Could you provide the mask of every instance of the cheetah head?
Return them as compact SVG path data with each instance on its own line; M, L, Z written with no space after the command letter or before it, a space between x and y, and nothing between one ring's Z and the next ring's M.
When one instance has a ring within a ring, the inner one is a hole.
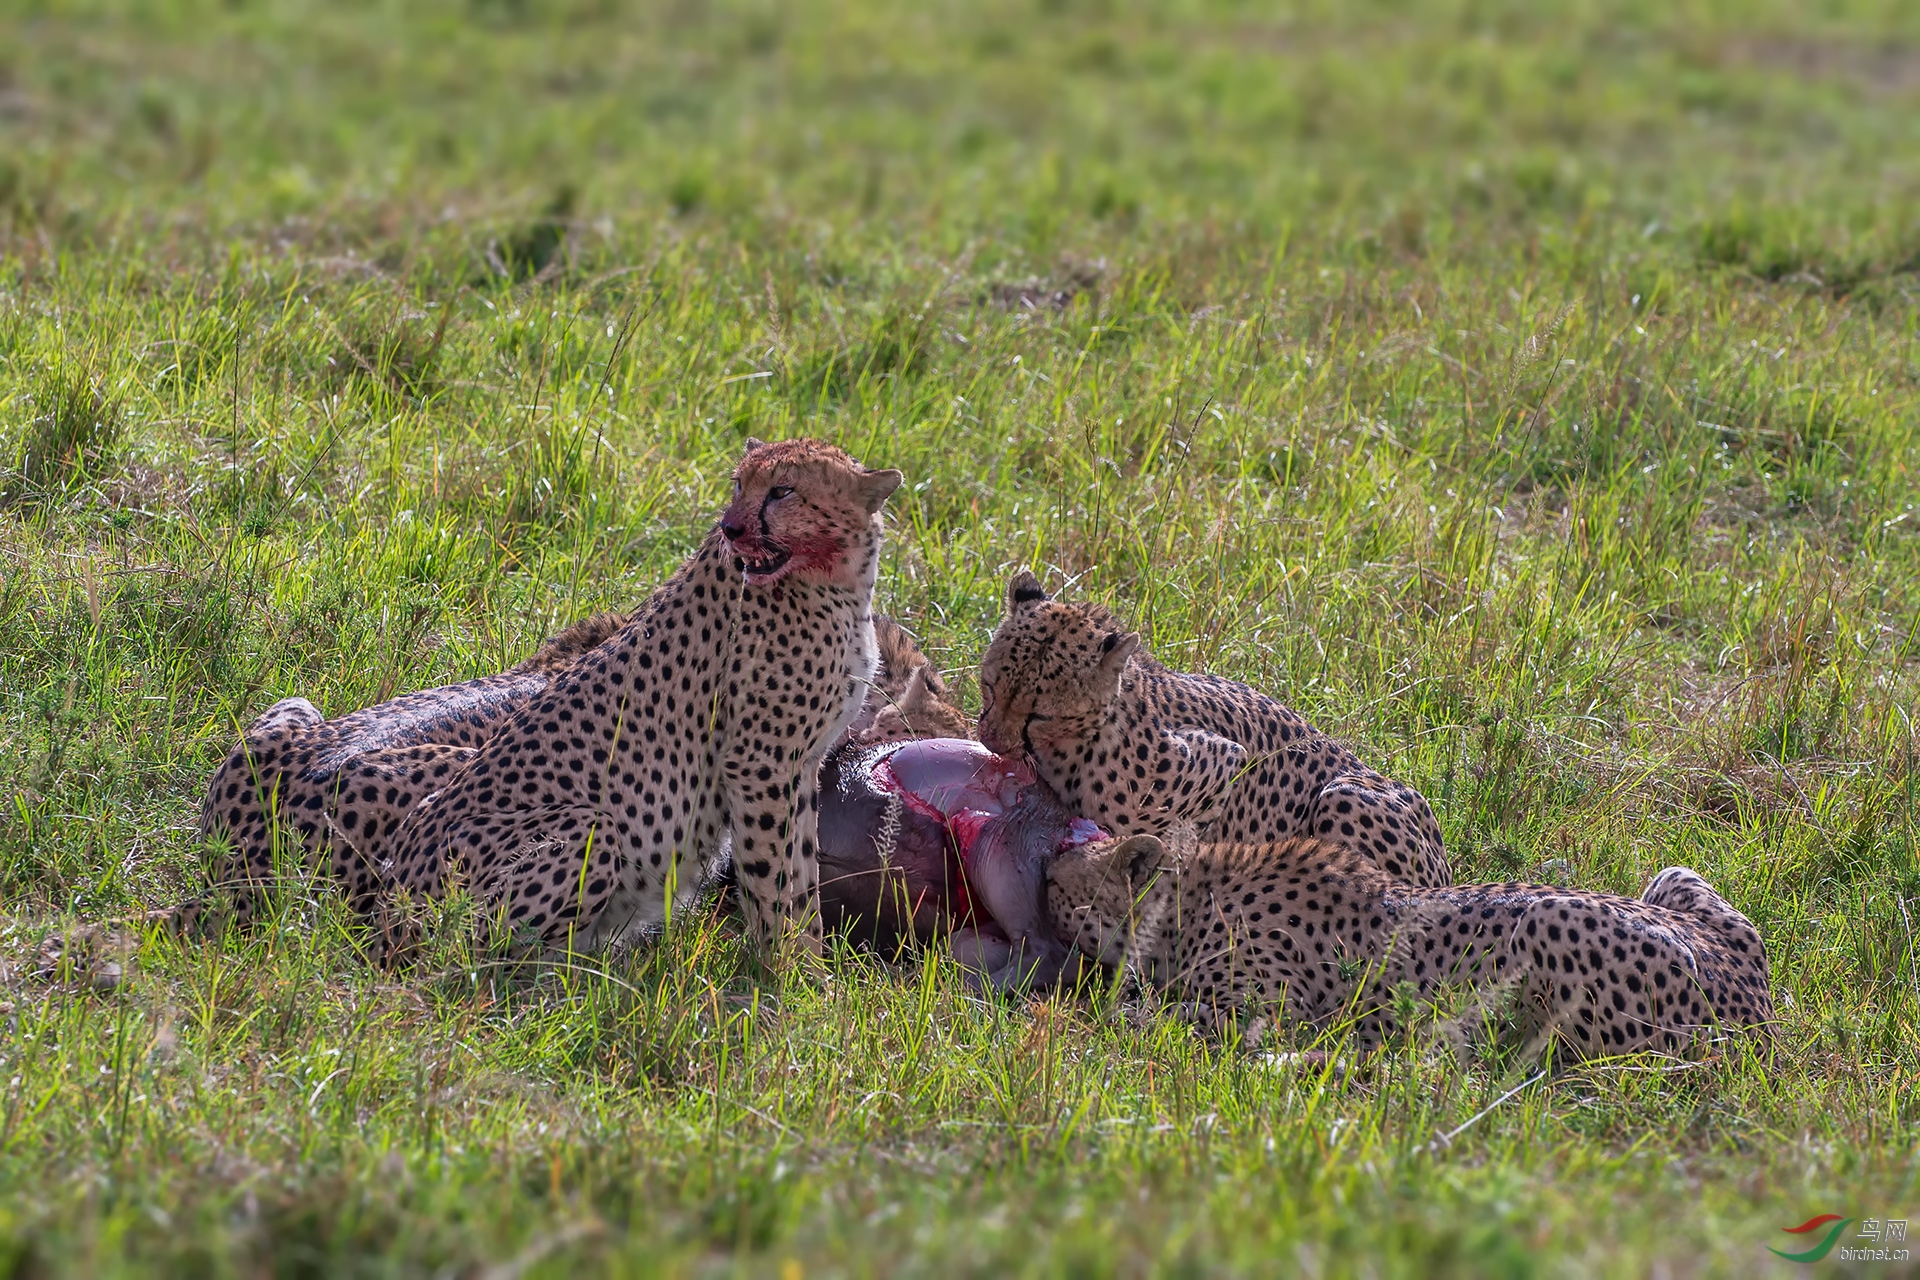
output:
M929 663L913 668L901 697L880 707L871 726L855 735L855 742L865 745L920 738L970 738L972 730L965 714L953 700L943 680Z
M732 500L721 517L720 528L748 583L770 585L793 573L832 581L857 579L878 540L880 507L903 480L900 470L867 470L846 453L821 441L799 439L769 443L751 440L734 473Z
M1141 636L1118 625L1106 609L1094 604L1050 600L1035 575L1022 570L1009 581L1004 616L981 662L982 707L978 739L999 754L1067 747L1099 731L1129 661L1141 647Z
M1115 967L1124 962L1134 933L1141 901L1152 884L1169 865L1169 853L1162 840L1154 836L1138 835L1121 839L1095 842L1063 851L1048 864L1046 894L1048 914L1057 937L1094 959Z

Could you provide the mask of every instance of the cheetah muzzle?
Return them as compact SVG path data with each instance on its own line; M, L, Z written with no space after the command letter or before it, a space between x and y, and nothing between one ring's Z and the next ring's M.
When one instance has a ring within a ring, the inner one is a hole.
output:
M744 576L749 583L762 584L774 582L791 561L791 553L782 549L764 559L753 561L742 559L739 563Z

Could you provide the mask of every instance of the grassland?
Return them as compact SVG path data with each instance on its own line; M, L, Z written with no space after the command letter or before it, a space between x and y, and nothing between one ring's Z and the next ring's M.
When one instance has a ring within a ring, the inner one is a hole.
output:
M754 3L47 0L0 10L0 495L0 1260L9 1274L448 1275L918 1274L1750 1275L1799 1271L1764 1250L1814 1213L1920 1219L1920 837L1913 718L1920 681L1920 17L1897 3L1126 3ZM979 1002L938 958L895 966L843 955L827 984L790 984L747 963L730 921L699 913L647 950L536 974L500 969L446 927L414 971L380 971L324 885L287 893L268 928L209 941L143 938L120 984L94 991L34 974L35 946L68 923L176 901L209 874L192 826L202 783L252 713L295 692L333 712L511 663L568 619L638 600L695 544L747 433L816 433L905 472L879 591L966 692L1007 572L1024 564L1139 621L1162 658L1266 687L1431 796L1465 877L1537 876L1630 893L1663 864L1696 866L1756 920L1769 944L1789 1048L1780 1065L1627 1062L1551 1074L1401 1051L1347 1083L1204 1040L1135 1001Z

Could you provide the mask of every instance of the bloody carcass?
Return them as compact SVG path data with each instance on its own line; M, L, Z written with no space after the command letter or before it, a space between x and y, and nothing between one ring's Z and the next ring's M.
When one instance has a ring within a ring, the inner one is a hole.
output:
M819 829L821 907L825 926L884 952L951 933L954 956L970 974L999 989L1046 985L1058 978L1070 956L1048 927L1044 902L1046 861L1062 849L1106 837L1098 826L1067 811L1026 763L996 755L977 742L958 739L924 739L841 749L829 757L821 772Z

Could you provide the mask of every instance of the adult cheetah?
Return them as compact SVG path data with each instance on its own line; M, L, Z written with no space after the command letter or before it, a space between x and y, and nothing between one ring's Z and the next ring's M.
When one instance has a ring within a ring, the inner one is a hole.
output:
M871 601L881 538L880 507L901 481L898 470L869 471L830 444L797 440L750 446L735 471L732 502L697 553L607 642L576 660L483 746L467 768L417 806L394 837L390 876L400 884L433 885L457 873L512 926L547 944L596 945L663 916L673 898L693 891L729 836L752 935L763 947L818 952L822 938L817 906L817 771L823 755L857 713L876 667Z
M1195 821L1204 841L1258 844L1298 834L1315 834L1358 850L1394 877L1430 887L1451 884L1452 877L1432 809L1417 790L1386 778L1289 708L1246 685L1213 676L1174 672L1152 658L1140 641L1099 604L1051 600L1034 574L1022 571L1009 581L1004 616L981 663L980 741L1002 755L1025 751L1068 808L1121 836Z
M215 881L234 890L236 921L245 925L259 908L259 889L273 876L276 853L307 863L319 858L346 891L357 909L368 912L386 882L382 871L393 836L419 800L451 779L517 710L545 690L557 673L624 627L627 616L607 612L575 624L545 642L528 660L503 673L416 692L327 721L308 699L294 697L275 704L256 718L211 780L202 805L199 828L204 838L224 838L232 847ZM191 903L161 914L184 928L203 912L205 903Z
M1520 883L1421 888L1396 880L1352 847L1302 835L1270 845L1206 845L1137 835L1066 850L1047 869L1047 911L1057 935L1097 961L1129 968L1208 1026L1245 1014L1279 1013L1321 1026L1351 1017L1357 1044L1370 1048L1395 1035L1406 1010L1400 991L1430 1000L1449 989L1517 988L1526 1022L1536 1034L1553 1034L1580 1058L1648 1049L1683 1052L1721 1032L1749 1032L1763 1052L1771 1052L1773 1011L1765 949L1752 923L1690 869L1661 871L1640 899Z
M575 624L545 642L532 657L507 672L412 693L327 721L306 698L286 698L259 715L210 781L199 825L203 838L225 838L233 847L216 881L235 890L238 922L244 925L257 911L260 889L272 875L276 853L325 866L361 914L374 914L380 892L396 885L386 873L391 838L419 800L445 784L516 711L546 689L554 674L616 633L627 621L626 614L604 613ZM840 740L868 746L914 737L969 736L970 723L911 636L891 618L873 616L879 663L859 715ZM206 903L200 900L145 917L185 929L204 914Z

